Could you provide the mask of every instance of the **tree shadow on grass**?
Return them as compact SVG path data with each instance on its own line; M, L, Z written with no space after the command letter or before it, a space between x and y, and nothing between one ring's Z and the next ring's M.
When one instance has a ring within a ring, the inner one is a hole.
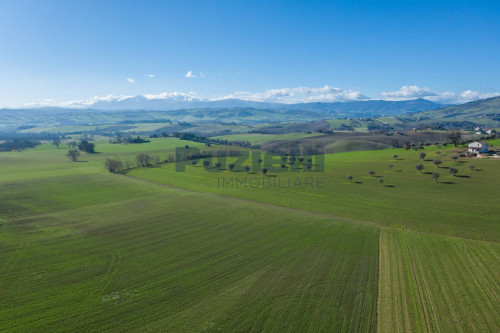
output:
M352 183L358 184L362 184L364 182L359 181L356 181Z
M393 188L397 186L391 185L384 185L384 187Z
M439 182L437 183L450 185L453 184L457 184L455 182L451 182L447 181L445 182Z
M78 161L73 161L79 163L85 162L89 162L86 160L76 160Z
M433 174L433 172L421 172L424 174Z
M472 178L470 176L466 175L457 175L454 177L467 178Z

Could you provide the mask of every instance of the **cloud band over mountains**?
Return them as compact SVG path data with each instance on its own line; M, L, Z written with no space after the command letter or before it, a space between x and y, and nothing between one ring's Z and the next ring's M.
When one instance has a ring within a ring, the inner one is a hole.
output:
M167 92L156 94L149 94L130 96L116 96L112 95L96 96L86 99L59 103L51 99L46 99L41 103L25 105L30 107L39 106L55 106L81 108L97 107L103 104L110 105L121 102L131 101L138 105L141 101L148 102L154 101L174 103L189 102L220 101L231 99L236 99L246 101L290 104L297 103L324 102L338 102L357 101L376 100L399 101L418 99L423 99L442 104L459 104L479 99L500 96L500 92L484 93L470 90L466 90L460 93L450 92L435 92L426 87L422 88L417 86L404 86L395 91L385 91L381 93L379 98L371 98L358 91L343 89L326 85L318 88L303 87L272 89L261 92L252 92L240 91L214 98L204 98L193 92Z

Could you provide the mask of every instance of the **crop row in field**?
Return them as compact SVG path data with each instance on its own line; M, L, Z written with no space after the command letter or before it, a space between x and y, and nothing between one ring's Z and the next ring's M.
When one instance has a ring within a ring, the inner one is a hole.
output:
M404 230L382 228L380 238L379 294L378 305L378 332L496 332L500 326L500 317L498 313L500 306L500 269L499 262L500 244L492 242L478 241L428 234Z

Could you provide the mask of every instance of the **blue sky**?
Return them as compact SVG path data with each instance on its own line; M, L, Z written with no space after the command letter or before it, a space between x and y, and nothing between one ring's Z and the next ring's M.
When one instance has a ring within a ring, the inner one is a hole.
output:
M0 106L18 106L30 103L60 104L64 102L85 100L95 96L124 96L180 92L202 98L236 97L250 99L290 102L299 100L402 99L421 97L442 102L458 102L494 95L500 93L500 1L490 1L208 1L0 1Z

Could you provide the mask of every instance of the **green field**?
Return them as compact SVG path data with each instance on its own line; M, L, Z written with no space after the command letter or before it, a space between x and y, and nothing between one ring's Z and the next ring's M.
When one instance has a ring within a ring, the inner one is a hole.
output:
M487 242L400 230L382 229L380 239L380 265L378 315L378 331L383 332L437 331L492 332L497 331L500 326L498 311L500 307L500 288L499 283L500 269L499 262L500 245L496 242Z
M320 136L321 134L317 133L313 133L309 134L305 133L280 134L272 134L250 133L245 134L238 134L215 136L211 139L217 139L233 141L248 141L252 144L259 144L270 141L283 140L291 140L303 138L310 137Z
M298 170L268 174L207 170L199 164L186 166L186 172L176 172L174 163L134 169L123 174L111 174L105 170L103 162L107 156L132 161L139 152L147 152L164 158L185 145L203 150L208 149L202 144L170 138L154 139L150 143L122 145L96 142L96 154L82 154L79 162L72 163L65 156L66 149L47 144L21 152L0 153L0 331L13 332L73 331L159 331L172 332L233 331L310 332L499 331L498 313L500 305L500 239L497 197L500 192L499 159L451 160L454 150L442 148L440 169L432 164L437 148L426 147L426 161L420 161L418 152L399 149L331 154L325 157L325 172ZM262 181L258 187L219 186L221 179L253 177ZM263 186L262 182L286 181L302 181L302 186L280 188ZM306 176L321 180L321 188L304 187ZM448 166L460 169L456 177L448 175ZM435 183L429 173L440 172L439 183ZM426 165L421 174L414 167L419 163ZM228 148L213 146L214 151Z

